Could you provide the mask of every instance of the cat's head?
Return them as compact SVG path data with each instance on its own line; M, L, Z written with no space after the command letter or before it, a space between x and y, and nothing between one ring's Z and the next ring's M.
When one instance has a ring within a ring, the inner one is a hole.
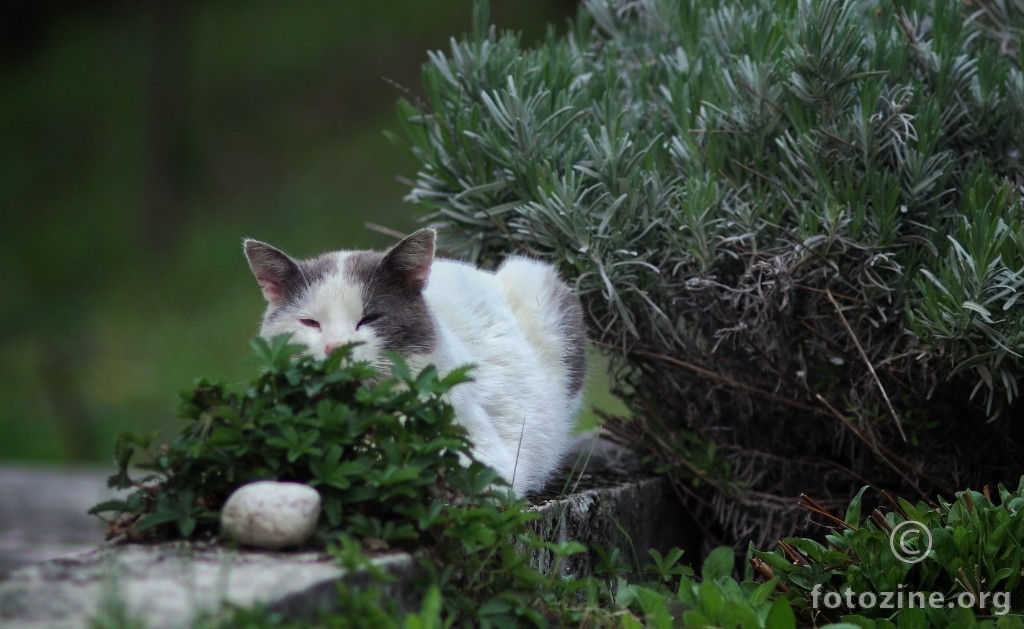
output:
M436 344L436 328L422 293L428 281L435 250L435 232L431 229L422 229L412 234L384 253L372 251L339 251L304 260L295 259L273 246L251 239L244 240L244 250L251 269L268 304L259 333L265 338L291 332L293 341L305 345L312 356L323 357L337 346L354 341L363 343L355 351L356 358L370 361L382 367L381 350L393 350L406 357L431 352Z

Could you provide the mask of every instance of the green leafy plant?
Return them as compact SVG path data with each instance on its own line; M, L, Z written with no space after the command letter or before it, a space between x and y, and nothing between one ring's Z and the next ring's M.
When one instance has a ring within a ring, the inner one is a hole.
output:
M203 380L182 395L181 414L190 424L167 443L155 447L153 437L123 434L114 448L119 470L110 480L111 488L134 489L127 499L96 505L92 513L116 512L137 516L128 529L134 537L148 533L164 538L172 532L184 538L215 534L220 506L234 489L254 480L269 479L308 483L320 492L324 505L316 539L321 546L337 539L341 532L381 548L417 544L446 508L484 499L485 488L498 482L493 472L479 464L459 465L459 456L469 456L467 440L443 394L467 378L467 369L457 369L441 378L432 366L414 376L396 355L392 375L381 378L369 364L351 361L351 345L341 348L323 361L294 356L299 349L282 336L271 341L257 339L252 343L263 372L243 391L231 391L225 384ZM138 447L144 449L147 460L138 466L151 474L136 480L127 472Z
M850 504L844 518L839 518L805 495L803 506L833 529L825 544L810 538L786 538L771 552L751 550L751 563L757 573L770 578L805 617L817 623L840 620L862 627L920 627L1024 626L1024 573L1022 564L1024 533L1024 478L1013 492L1000 484L996 501L987 492L961 491L952 502L940 498L936 505L889 498L892 510L885 514L877 508L864 517L862 507L866 486ZM942 597L938 606L927 602L932 593ZM887 602L883 593L893 593Z
M684 577L679 590L679 599L694 608L681 616L685 626L699 627L703 626L742 627L777 629L795 626L796 619L790 605L784 597L771 600L776 588L774 579L760 584L750 581L737 583L733 578L735 554L732 548L721 547L711 552L704 562L701 583L693 582Z

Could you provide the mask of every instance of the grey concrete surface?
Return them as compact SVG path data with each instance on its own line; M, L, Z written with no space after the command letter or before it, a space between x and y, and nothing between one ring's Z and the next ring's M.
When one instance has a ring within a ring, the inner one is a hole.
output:
M94 548L103 539L105 526L99 519L86 513L91 506L115 495L106 486L106 479L112 471L93 467L51 469L47 468L0 465L0 579L16 568Z
M257 605L293 616L311 617L337 599L338 585L369 582L368 572L347 574L336 562L322 553L239 550L207 543L173 543L95 547L103 528L83 511L106 495L104 473L79 471L70 476L45 471L0 469L0 536L5 542L7 564L23 565L0 582L0 626L31 629L88 627L91 621L114 616L141 621L146 628L159 629L195 626L200 620L214 618L227 605L247 607ZM665 479L647 478L584 491L535 506L541 517L533 523L537 531L552 541L580 540L584 545L618 549L629 565L641 566L648 562L647 549L694 545L695 530L676 504ZM408 584L417 564L409 554L398 553L377 558L377 565L398 577L386 590L404 610L419 608L419 594ZM536 568L580 575L589 573L599 560L593 550L558 564L549 552L536 553L531 561ZM91 543L91 550L61 559L39 561Z
M255 605L299 615L315 609L321 601L328 600L346 574L336 561L321 552L300 552L242 551L208 544L175 542L155 545L127 545L99 548L68 558L49 561L18 570L0 585L0 626L30 629L70 629L88 626L94 620L122 618L152 629L188 628L215 617L227 606L251 607ZM398 554L378 559L379 567L401 574L413 564L407 554Z

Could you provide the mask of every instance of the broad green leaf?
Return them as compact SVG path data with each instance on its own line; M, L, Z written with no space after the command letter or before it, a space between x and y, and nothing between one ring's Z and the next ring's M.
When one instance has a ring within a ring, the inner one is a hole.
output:
M869 486L865 485L860 489L856 495L850 502L848 506L844 521L851 526L855 528L860 526L861 505L864 493L868 490Z
M722 546L714 549L709 553L704 562L702 568L702 580L709 581L723 577L727 577L732 575L735 558L735 552L733 548Z
M765 620L765 629L792 629L796 627L796 620L795 615L785 598L781 597L774 601Z

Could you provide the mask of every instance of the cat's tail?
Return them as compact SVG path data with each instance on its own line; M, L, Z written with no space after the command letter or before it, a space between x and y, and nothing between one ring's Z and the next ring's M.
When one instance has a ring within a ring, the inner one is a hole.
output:
M530 341L547 369L549 377L561 380L569 399L576 405L581 404L586 372L586 336L583 310L578 297L551 265L524 257L510 257L495 273L507 300Z

